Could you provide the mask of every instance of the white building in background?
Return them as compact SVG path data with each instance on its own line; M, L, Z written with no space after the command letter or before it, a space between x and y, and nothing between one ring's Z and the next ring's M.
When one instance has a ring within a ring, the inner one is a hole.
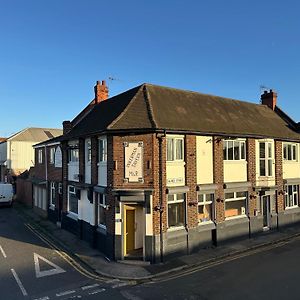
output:
M62 129L36 128L26 128L15 134L7 138L7 139L0 143L0 181L5 181L7 175L16 176L27 170L35 164L34 159L34 150L32 146L36 144L44 141L58 136L62 134Z

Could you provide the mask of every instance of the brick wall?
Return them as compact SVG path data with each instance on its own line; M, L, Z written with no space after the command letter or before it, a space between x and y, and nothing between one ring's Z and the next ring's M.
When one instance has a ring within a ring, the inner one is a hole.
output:
M42 148L36 148L35 151L35 168L34 166L35 172L35 177L42 179L44 179L46 178L45 167L45 149L44 147ZM42 150L43 159L42 163L39 163L38 160L38 156L39 150Z
M187 194L187 209L188 217L187 224L189 228L195 228L198 224L198 219L197 208L198 210L197 201L197 190L196 192L197 181L196 148L196 136L192 135L186 135L185 142L185 146L186 152L185 150L186 173L186 184L189 188L189 192Z
M33 204L32 189L32 185L31 181L27 181L26 179L22 178L17 178L16 184L17 186L17 192L16 197L17 201L24 203L32 208Z
M283 193L284 189L283 176L282 155L282 142L280 141L275 141L275 183L278 187L278 191L281 193L277 193L277 211L280 212L284 211L284 197Z
M67 192L68 182L68 146L67 142L63 142L62 145L62 156L63 176L62 180L63 184L63 212L66 212L67 210L67 200L68 194L67 196L68 190Z
M55 151L59 145L54 145L56 146L51 146L47 147L47 159L48 165L47 163L48 173L48 181L54 181L61 182L62 180L62 168L57 167L56 168L54 163L51 164L50 161L50 150L51 148L55 148Z
M213 139L213 174L214 182L217 186L216 195L215 207L216 215L216 219L217 223L222 222L225 220L224 202L224 187L223 189L224 181L224 177L223 156L223 141L220 137L214 136Z
M256 152L255 143L255 139L251 138L248 138L247 141L246 151L247 169L247 181L251 183L251 186L248 191L249 195L249 200L248 204L249 216L254 216L254 212L256 208L256 200L258 196L255 192L253 192L254 188L256 185L256 155L255 150Z

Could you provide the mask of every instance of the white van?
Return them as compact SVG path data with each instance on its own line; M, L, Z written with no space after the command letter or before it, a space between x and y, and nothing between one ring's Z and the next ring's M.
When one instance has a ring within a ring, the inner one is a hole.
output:
M13 197L13 188L12 184L6 183L1 183L0 181L0 205L12 205Z

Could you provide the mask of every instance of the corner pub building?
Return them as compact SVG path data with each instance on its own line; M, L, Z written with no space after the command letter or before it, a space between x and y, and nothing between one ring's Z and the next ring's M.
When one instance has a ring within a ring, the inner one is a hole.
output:
M156 263L175 255L190 253L200 248L223 243L234 239L248 238L265 231L271 231L300 221L299 195L300 175L299 142L299 126L276 105L277 95L273 90L265 91L261 97L261 105L215 96L148 84L143 84L109 99L104 80L95 85L95 98L86 110L72 121L64 121L64 133L61 138L63 199L61 225L90 243L111 258L117 260L134 258Z

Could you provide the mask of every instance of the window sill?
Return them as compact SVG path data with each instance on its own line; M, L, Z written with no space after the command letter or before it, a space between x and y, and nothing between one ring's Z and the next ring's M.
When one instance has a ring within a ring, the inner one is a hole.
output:
M225 165L226 164L245 164L246 166L247 162L247 161L243 159L244 160L225 160L223 161Z
M106 226L102 225L98 225L97 229L97 233L98 232L105 235L107 234L107 230Z
M168 232L172 232L179 231L185 229L185 226L179 226L175 227L171 227L167 229Z
M74 220L78 221L78 214L76 214L72 212L69 211L67 215L67 217L68 217Z
M53 210L54 212L55 208L55 205L51 204L50 203L49 209Z
M237 215L239 216L234 216L225 218L225 221L227 221L239 219L247 218L247 215Z
M291 214L300 212L300 207L298 206L295 206L291 207L286 207L284 213L285 214Z

